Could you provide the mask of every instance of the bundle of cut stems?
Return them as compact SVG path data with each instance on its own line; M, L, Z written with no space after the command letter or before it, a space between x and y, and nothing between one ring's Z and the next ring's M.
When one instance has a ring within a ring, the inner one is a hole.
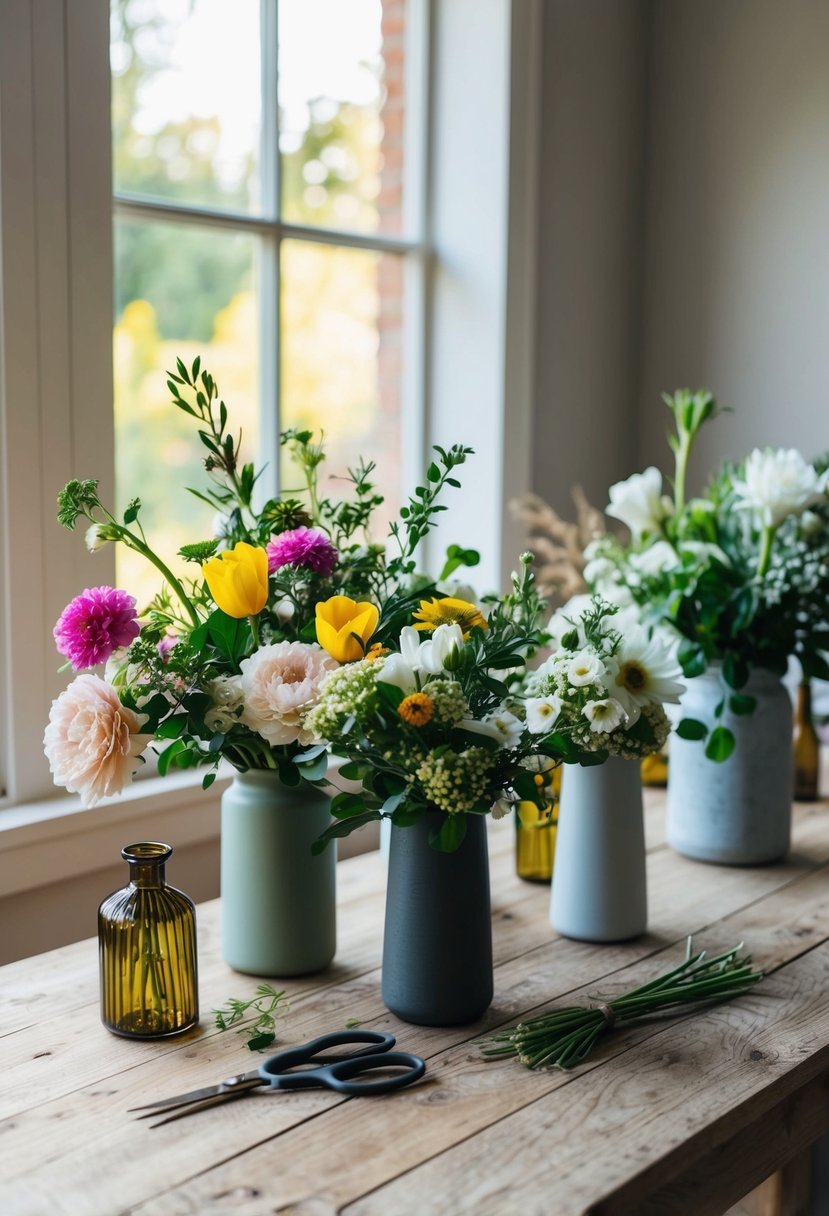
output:
M742 994L764 977L762 972L753 970L750 956L738 957L743 943L708 960L704 951L692 955L692 939L688 938L685 962L660 977L627 993L591 1007L573 1006L556 1010L497 1033L484 1040L481 1050L489 1058L517 1056L520 1062L531 1069L545 1067L572 1068L586 1059L600 1037L621 1024L669 1009L701 1002L718 1002Z

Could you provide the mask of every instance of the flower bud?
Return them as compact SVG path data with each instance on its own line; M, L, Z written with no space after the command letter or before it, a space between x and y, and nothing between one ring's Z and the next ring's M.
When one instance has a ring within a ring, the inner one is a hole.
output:
M87 530L85 534L85 542L87 550L91 553L97 552L107 544L118 539L118 535L113 533L112 528L105 524L92 524Z

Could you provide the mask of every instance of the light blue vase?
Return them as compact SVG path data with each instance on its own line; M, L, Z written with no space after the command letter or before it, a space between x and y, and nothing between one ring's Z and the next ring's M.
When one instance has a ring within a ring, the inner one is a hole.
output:
M563 768L550 911L551 925L565 937L594 942L612 942L630 939L645 932L647 920L646 866L640 761L611 755L602 765L593 766L567 765Z
M324 793L304 783L294 789L284 786L273 771L252 771L237 774L222 797L221 840L222 954L226 962L237 971L264 976L297 976L322 970L333 960L336 946L335 895L336 841L330 843L319 856L312 855L311 845L331 823L330 800Z
M704 743L671 735L667 806L667 841L678 853L698 861L731 865L759 865L781 860L789 852L793 785L793 718L791 697L778 675L767 670L755 667L741 692L755 697L757 706L751 714L735 715L726 707L719 721L735 735L736 745L732 754L723 763L707 759ZM714 665L702 675L689 680L681 703L682 715L714 725L716 706L727 693L720 678L718 665Z

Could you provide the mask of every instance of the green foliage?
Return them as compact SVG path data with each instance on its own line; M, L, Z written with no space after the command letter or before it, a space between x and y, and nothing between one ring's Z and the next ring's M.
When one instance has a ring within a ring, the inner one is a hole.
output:
M254 997L247 999L229 998L221 1008L213 1010L216 1028L221 1032L235 1027L237 1033L247 1035L247 1047L252 1051L260 1051L271 1045L275 1041L277 1020L288 1012L289 1007L285 991L276 989L266 981L257 986Z
M79 516L84 516L89 519L93 519L92 511L100 506L97 491L98 481L92 479L82 480L71 480L58 495L58 521L64 527L73 530Z

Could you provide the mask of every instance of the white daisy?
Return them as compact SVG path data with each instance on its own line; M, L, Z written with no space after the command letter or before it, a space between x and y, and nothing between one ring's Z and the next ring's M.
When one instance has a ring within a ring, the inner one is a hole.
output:
M614 697L620 701L632 726L638 720L642 707L649 704L678 703L686 687L678 678L682 673L675 656L675 649L668 644L663 634L655 633L651 638L643 627L636 627L622 634L622 641L613 659L609 685Z

